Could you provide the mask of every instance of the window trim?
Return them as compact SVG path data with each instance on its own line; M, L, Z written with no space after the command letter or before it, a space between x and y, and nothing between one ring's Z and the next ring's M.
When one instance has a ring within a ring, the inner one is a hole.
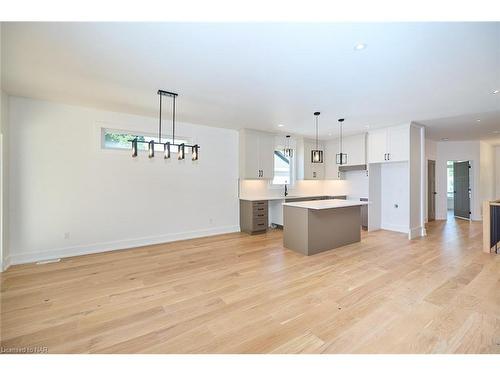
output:
M118 133L129 134L132 136L141 136L155 138L157 139L157 134L146 132L142 132L138 131L112 127L102 125L99 126L100 134L100 148L102 151L109 152L120 151L125 152L129 152L133 149L123 148L106 147L105 136L106 132L114 133ZM176 135L176 139L182 139L185 143L190 144L192 143L192 138ZM172 134L162 134L162 138L167 139L172 139ZM177 153L178 151L173 147L170 153ZM139 149L138 152L143 153L147 152L147 150ZM156 152L156 146L155 149Z

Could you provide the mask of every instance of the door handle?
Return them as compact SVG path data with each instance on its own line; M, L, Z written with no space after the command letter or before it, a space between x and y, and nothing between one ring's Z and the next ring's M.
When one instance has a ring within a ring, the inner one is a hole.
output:
M436 193L438 192L433 192L434 195L438 194Z

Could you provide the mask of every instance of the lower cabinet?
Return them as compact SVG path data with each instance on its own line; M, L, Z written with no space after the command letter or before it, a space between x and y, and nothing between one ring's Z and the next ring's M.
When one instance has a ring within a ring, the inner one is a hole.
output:
M240 230L247 233L252 234L266 231L268 227L268 200L258 201L254 201L240 200Z

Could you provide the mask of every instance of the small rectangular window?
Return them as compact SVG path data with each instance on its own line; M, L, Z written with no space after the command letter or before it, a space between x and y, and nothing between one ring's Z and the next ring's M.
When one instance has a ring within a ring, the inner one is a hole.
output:
M272 183L273 184L277 185L290 184L292 179L292 161L290 157L285 156L282 149L278 149L274 151L274 177Z
M121 130L102 128L102 148L107 149L112 149L131 150L131 140L138 138L138 140L148 142L152 140L158 141L158 137L152 134L147 133L131 132ZM190 140L184 136L180 138L176 137L175 142L177 144L185 143L190 145ZM138 151L146 151L148 148L148 143L138 143ZM161 142L165 143L168 142L172 143L172 138L169 134L162 137ZM155 144L155 151L159 152L163 152L163 146L160 144ZM172 153L177 153L178 149L174 146L171 150Z

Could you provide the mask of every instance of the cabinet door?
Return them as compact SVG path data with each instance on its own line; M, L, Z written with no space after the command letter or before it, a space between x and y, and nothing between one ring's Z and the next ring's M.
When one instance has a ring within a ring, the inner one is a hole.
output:
M336 156L338 148L338 142L339 141L335 140L330 141L326 142L325 147L324 162L325 160L324 177L326 179L335 180L339 179L338 166L336 163Z
M274 179L274 158L275 140L275 136L262 133L259 138L259 152L258 156L260 160L259 161L260 169L262 172L262 179Z
M385 157L388 152L387 149L387 129L381 129L379 130L370 131L368 135L368 163L377 163L386 162Z
M313 164L311 161L311 152L313 147L311 143L306 141L304 141L304 157L303 164L304 162L303 171L304 171L303 175L303 179L305 180L309 180L313 179Z
M242 145L239 146L243 148L243 155L241 156L243 159L243 171L241 171L242 175L241 177L245 179L260 179L260 164L259 139L259 135L257 132L249 131L245 130L242 138L240 138Z
M347 165L359 165L366 164L366 146L365 141L366 137L365 134L345 137L343 143L343 152L347 154Z
M409 160L409 126L405 125L400 126L388 128L388 146L387 151L389 154L389 161L405 161Z

